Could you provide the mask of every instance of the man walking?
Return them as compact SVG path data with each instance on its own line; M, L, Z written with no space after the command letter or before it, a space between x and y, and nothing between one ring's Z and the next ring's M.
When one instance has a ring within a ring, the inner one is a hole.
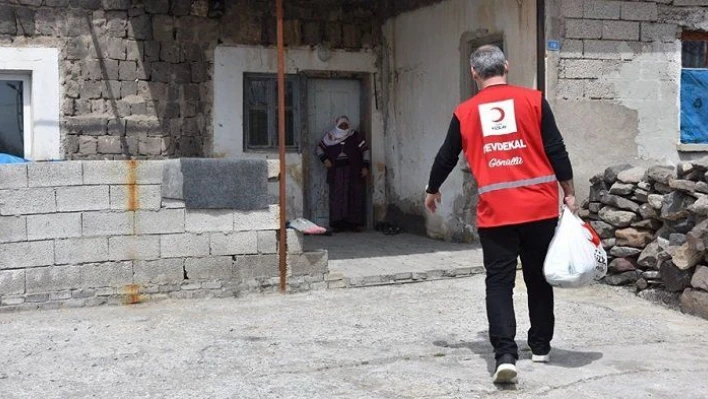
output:
M528 289L528 302L531 326L527 337L535 362L548 362L554 328L553 290L544 277L542 266L559 217L559 181L564 193L564 202L573 211L577 211L572 178L573 172L566 149L549 105L539 91L507 85L509 65L503 52L496 46L482 46L470 58L472 76L480 90L478 94L456 108L446 138L435 159L426 191L426 207L434 214L441 199L439 188L457 164L459 153L463 151L477 182L479 198L477 213L478 228L486 271L486 305L489 324L489 337L494 349L497 364L494 379L494 383L514 383L517 375L515 364L518 357L518 348L515 341L516 323L512 296L515 283L517 257L521 259L524 280Z

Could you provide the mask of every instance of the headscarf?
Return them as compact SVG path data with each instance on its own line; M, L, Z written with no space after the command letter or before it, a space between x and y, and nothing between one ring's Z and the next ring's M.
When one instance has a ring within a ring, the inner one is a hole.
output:
M349 120L347 116L341 116L335 119L335 127L327 133L325 135L323 139L325 145L329 146L336 145L347 139L349 137L354 133ZM338 126L345 122L349 125L349 129L340 129Z

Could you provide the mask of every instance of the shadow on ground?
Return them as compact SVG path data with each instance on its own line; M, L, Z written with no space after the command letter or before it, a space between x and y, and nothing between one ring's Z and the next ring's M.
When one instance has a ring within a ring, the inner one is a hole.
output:
M382 233L373 231L360 233L340 233L329 236L306 236L304 242L306 250L312 250L325 249L329 251L329 260L339 260L387 257L445 252L453 252L475 250L481 247L477 244L464 244L447 242L410 234L386 235Z

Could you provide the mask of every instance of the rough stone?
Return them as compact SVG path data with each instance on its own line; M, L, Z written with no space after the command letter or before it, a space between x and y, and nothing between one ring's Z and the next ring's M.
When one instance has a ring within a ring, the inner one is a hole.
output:
M590 187L589 196L589 201L594 202L600 202L602 197L609 189L607 185L604 181L600 181L595 183Z
M691 214L690 216L676 221L668 220L664 220L664 224L670 233L671 232L686 234L692 230L696 225L695 217Z
M616 182L618 178L618 174L622 172L627 170L632 169L632 165L626 164L617 165L611 166L605 169L604 174L604 181L609 184L612 184Z
M641 272L634 270L636 271L629 271L619 274L609 275L604 278L604 282L609 285L615 286L619 286L632 284L636 282L641 276Z
M632 167L634 168L623 170L617 174L617 180L622 183L631 184L636 184L640 182L646 174L647 170L641 167Z
M649 231L644 231L633 228L628 228L624 229L618 230L614 233L617 239L617 246L625 246L637 248L644 248L651 242L653 238L653 234Z
M596 202L592 202L588 204L588 210L591 212L596 214L599 213L599 212L603 206L601 203Z
M649 287L649 283L643 278L641 278L635 282L635 285L639 291L644 290L648 288Z
M615 246L610 252L610 255L617 258L629 258L638 256L642 251L641 249L630 247Z
M655 231L659 229L663 226L662 222L656 219L645 219L647 220L643 220L631 224L631 227Z
M642 278L643 278L647 280L655 280L660 278L660 274L659 271L645 271L643 272L642 273Z
M698 215L704 216L708 216L708 197L701 197L694 203L688 207L688 210Z
M659 194L650 194L648 197L648 202L651 207L656 210L660 210L663 206L664 196Z
M669 237L669 245L672 246L680 246L687 242L687 235L678 233L671 233Z
M708 293L702 291L690 289L686 289L681 296L680 303L681 301L681 311L685 313L708 319Z
M659 263L658 259L659 253L662 249L658 241L653 241L644 248L639 257L637 263L640 267L654 269L659 269Z
M669 185L672 189L688 193L694 193L696 190L696 182L689 180L671 180Z
M591 226L596 232L600 238L604 239L613 238L615 235L615 227L605 222L601 221L591 221L590 224Z
M628 211L636 213L639 211L639 205L633 201L614 195L606 193L601 196L601 202L606 205L612 206L619 209Z
M674 251L672 259L674 265L678 268L682 270L686 270L691 268L698 264L702 260L703 256L703 251L699 251L688 243L685 243L678 248L678 249Z
M668 194L672 192L673 191L669 186L668 184L665 184L657 182L658 183L654 183L654 190L662 194Z
M602 244L603 248L607 251L611 250L612 248L616 246L616 238L612 237L614 238L610 238L602 240Z
M708 155L697 160L691 161L691 163L694 169L699 172L704 173L708 171Z
M686 217L690 214L688 207L697 201L693 198L680 192L673 192L665 197L661 211L661 218L672 221L677 221Z
M659 215L658 215L657 211L648 204L644 204L638 207L638 212L640 215L642 219L649 219L658 218Z
M629 259L625 258L618 258L611 261L608 267L608 271L612 274L620 274L631 271L635 271L636 267L633 261Z
M619 210L613 207L607 206L602 209L599 213L600 219L616 227L626 227L630 225L638 219L636 213Z
M676 179L676 172L674 168L669 166L651 166L647 171L647 176L649 180L666 185L669 185L671 180Z
M693 248L697 251L706 251L708 248L708 220L702 222L697 225L689 232L685 236L685 242L689 244Z
M698 266L692 278L691 282L691 286L695 288L703 290L708 292L708 267L704 266Z
M611 193L609 194L620 195L631 195L635 188L636 187L632 184L628 184L619 182L615 182L611 187L609 192Z
M690 286L692 275L693 277L693 269L682 270L677 267L670 261L664 261L660 268L660 274L667 290L673 292L678 292L682 291Z
M630 198L633 201L640 203L645 203L649 200L648 199L649 192L641 189L636 189L633 194Z

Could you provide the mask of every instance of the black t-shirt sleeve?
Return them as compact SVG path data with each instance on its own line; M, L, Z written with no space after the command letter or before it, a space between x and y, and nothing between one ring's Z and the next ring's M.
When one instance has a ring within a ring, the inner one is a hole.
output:
M460 128L460 122L457 116L453 116L449 126L447 135L443 144L436 155L430 175L428 186L426 191L433 194L438 192L440 187L458 163L459 155L462 150L462 138Z
M542 109L541 126L542 138L545 152L552 166L557 179L560 181L572 180L573 176L572 166L561 134L557 126L553 113L545 97L542 101Z

